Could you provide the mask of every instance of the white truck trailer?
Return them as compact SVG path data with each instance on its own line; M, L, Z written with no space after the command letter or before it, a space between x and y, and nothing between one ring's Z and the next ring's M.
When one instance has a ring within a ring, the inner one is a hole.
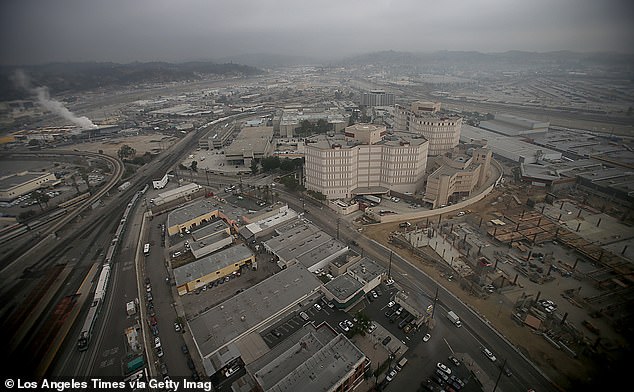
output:
M453 311L449 311L447 315L448 319L457 327L461 327L461 323L460 319Z

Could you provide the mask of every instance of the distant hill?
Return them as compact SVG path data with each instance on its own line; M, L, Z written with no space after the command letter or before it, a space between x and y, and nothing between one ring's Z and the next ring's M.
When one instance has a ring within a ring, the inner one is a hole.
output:
M623 72L628 72L634 62L634 54L610 53L582 53L566 51L545 52L510 51L498 53L484 53L473 51L441 51L425 53L390 51L379 51L350 57L340 60L339 65L363 65L396 66L442 66L451 67L458 66L471 67L494 66L498 68L509 68L518 67L522 69L544 66L559 66L563 68L579 68L595 66L620 68Z
M219 61L224 63L231 62L248 65L261 68L272 68L288 66L315 64L319 64L320 61L310 57L265 53L254 53L252 54L245 54L221 58Z
M123 86L133 84L154 83L193 80L199 80L210 75L254 75L264 73L260 69L250 66L233 63L222 63L202 62L170 63L165 62L131 63L127 64L90 62L82 63L53 63L49 64L17 67L7 66L0 67L0 100L7 100L27 98L29 94L17 87L12 80L12 76L18 68L24 71L30 78L34 86L47 86L53 94L67 92L78 92L103 87Z

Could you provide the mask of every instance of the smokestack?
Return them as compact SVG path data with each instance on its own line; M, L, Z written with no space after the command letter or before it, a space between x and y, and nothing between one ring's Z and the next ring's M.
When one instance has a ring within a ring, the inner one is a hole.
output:
M48 87L44 86L36 87L32 86L29 78L24 71L17 69L12 79L17 86L34 96L42 107L55 114L71 122L82 130L87 129L94 129L98 128L91 120L84 116L79 117L66 108L63 103L51 98L49 92Z

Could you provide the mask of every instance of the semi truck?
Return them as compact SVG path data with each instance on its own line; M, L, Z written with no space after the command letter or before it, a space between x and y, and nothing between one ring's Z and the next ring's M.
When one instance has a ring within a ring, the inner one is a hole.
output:
M461 323L460 319L453 311L449 311L447 315L448 319L457 327L461 327Z

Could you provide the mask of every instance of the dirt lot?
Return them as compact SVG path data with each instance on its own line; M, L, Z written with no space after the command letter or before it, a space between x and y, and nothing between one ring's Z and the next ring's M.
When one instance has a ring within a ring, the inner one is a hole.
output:
M439 282L463 301L479 311L482 316L491 321L491 324L547 374L562 390L567 390L570 386L571 379L584 379L591 369L590 364L574 359L549 345L542 337L535 336L534 332L528 327L520 327L510 317L511 307L501 307L495 299L484 299L473 296L461 288L457 281L449 281L441 275L442 269L432 261L441 259L433 251L429 251L427 260L422 260L417 257L413 257L410 251L389 244L387 240L390 233L398 229L398 223L365 226L364 231L365 235L391 248L402 257L408 260ZM513 204L517 207L517 203L508 196L508 189L495 191L483 200L472 206L469 210L476 211L487 220L495 218L494 212L505 210ZM528 195L528 190L524 190L523 195L524 203ZM497 202L495 206L491 206L492 202Z

